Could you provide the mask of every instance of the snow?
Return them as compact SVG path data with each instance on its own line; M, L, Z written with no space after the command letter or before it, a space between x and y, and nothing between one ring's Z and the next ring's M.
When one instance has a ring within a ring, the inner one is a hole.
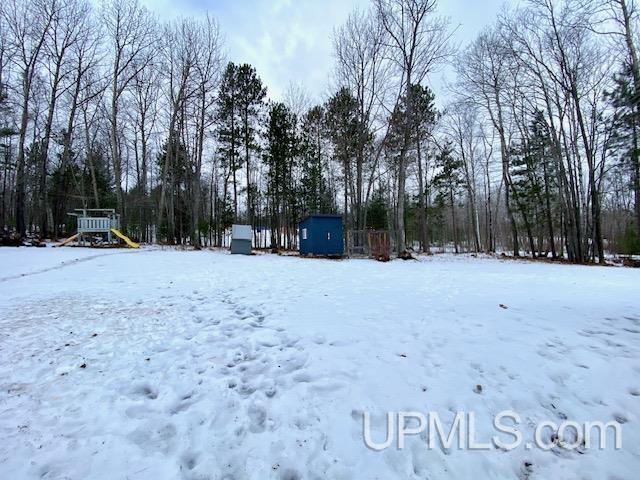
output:
M0 251L0 478L7 479L280 479L572 479L633 479L640 468L640 292L637 269L586 267L437 255L414 262L335 261L266 255L247 257L212 251L186 252L168 250L4 249ZM543 420L622 421L623 449L572 451L530 449L468 451L426 447L424 436L407 437L405 448L377 452L365 446L362 433L362 412L371 412L376 441L384 439L386 411L438 412L445 421L459 411L474 411L479 423L476 437L483 442L491 439L493 415L510 409L521 415L523 438L532 439L534 426Z
M232 238L235 240L253 240L253 230L251 225L244 225L234 224L232 227Z

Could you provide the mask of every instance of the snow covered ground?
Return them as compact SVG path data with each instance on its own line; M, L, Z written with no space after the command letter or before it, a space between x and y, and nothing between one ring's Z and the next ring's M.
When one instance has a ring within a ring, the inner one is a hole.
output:
M636 479L640 470L640 273L633 269L568 266L441 255L416 262L329 261L267 255L244 257L218 252L184 252L165 250L0 249L0 479L368 479ZM486 442L496 433L490 424L498 411L513 410L523 418L519 427L526 441L532 439L535 425L544 420L615 421L622 423L622 448L564 450L560 448L469 451L427 447L425 434L408 437L403 451L393 447L377 453L363 444L363 411L372 414L375 440L384 440L386 411L438 412L445 421L459 411L474 411L478 422L477 440Z

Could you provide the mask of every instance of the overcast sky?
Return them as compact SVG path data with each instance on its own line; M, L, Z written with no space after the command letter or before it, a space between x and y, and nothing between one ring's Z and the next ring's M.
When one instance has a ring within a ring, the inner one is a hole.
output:
M145 5L162 19L166 20L182 15L200 15L208 11L219 19L229 60L239 63L251 63L269 89L269 97L280 100L290 84L302 85L316 102L325 98L333 66L332 49L332 35L334 27L344 22L350 12L356 7L366 9L371 4L368 0L142 0ZM457 26L456 41L463 44L473 39L482 28L493 21L505 0L441 0L439 5L440 13L451 17L452 25ZM444 73L434 74L430 83L438 95Z

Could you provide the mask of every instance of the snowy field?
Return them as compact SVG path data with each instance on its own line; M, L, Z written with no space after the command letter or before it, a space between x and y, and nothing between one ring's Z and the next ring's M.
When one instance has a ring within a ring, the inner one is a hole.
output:
M640 466L640 271L631 269L569 266L438 255L418 262L326 261L269 255L244 257L218 252L184 252L165 250L16 249L0 248L0 479L356 479L637 479ZM476 412L479 442L494 436L493 415L511 409L523 417L519 429L528 441L536 425L543 420L617 421L622 424L622 449L529 449L469 451L427 447L425 435L408 436L404 450L393 448L378 452L364 446L362 413L371 412L375 439L384 440L386 411L438 412L444 421L460 411Z

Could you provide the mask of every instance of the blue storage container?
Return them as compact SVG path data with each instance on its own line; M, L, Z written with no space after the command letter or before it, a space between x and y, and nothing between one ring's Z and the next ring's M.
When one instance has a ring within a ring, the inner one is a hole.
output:
M307 255L337 257L342 257L344 252L343 231L343 221L341 215L322 215L318 214L308 216L301 221L299 225L299 238L300 254L304 256Z

